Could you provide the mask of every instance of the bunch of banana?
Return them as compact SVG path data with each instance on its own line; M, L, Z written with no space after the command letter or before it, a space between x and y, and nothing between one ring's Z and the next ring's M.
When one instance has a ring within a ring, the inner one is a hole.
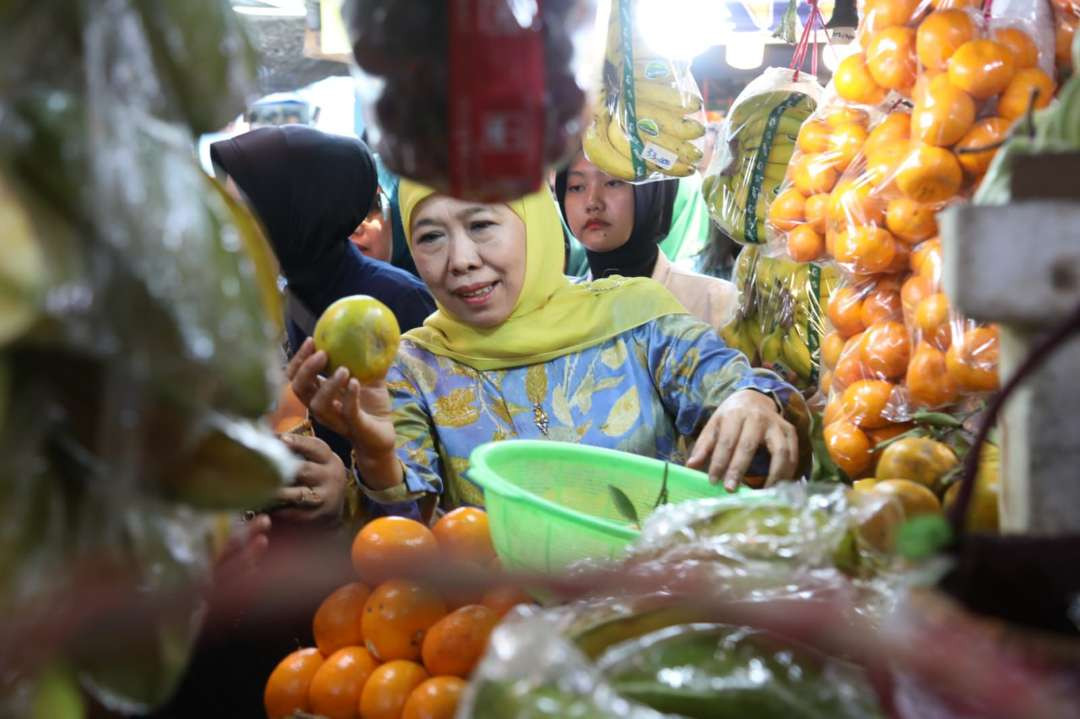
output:
M762 244L767 240L765 220L769 206L778 193L785 176L801 125L817 106L815 100L803 92L778 90L749 96L736 101L726 123L727 130L715 164L717 171L709 173L715 177L705 197L713 217L720 227L736 241L748 244Z
M624 42L623 23L632 21L631 0L615 0L610 16L603 86L596 102L592 122L583 139L585 154L591 162L612 176L631 181L644 179L653 174L676 177L690 176L703 156L702 149L693 143L704 136L705 127L697 118L687 116L701 113L703 102L694 85L692 92L680 88L693 83L688 67L679 67L668 59L649 55L642 51L642 43L635 33L631 33L630 48ZM631 136L632 128L636 128L636 137ZM639 153L635 162L635 144ZM632 85L632 101L628 86Z
M746 355L752 364L773 369L802 390L813 391L816 387L820 364L819 342L823 334L823 307L827 305L828 297L841 280L839 272L833 268L765 256L755 246L748 246L740 254L733 271L733 280L739 291L739 303L734 320L720 333L726 343Z

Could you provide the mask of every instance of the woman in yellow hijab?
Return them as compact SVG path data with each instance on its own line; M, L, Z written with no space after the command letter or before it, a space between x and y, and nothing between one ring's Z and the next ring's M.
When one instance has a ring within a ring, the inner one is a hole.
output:
M403 180L399 192L405 230L417 268L439 305L421 328L407 332L385 383L362 385L341 369L323 382L317 378L327 358L308 341L287 368L294 390L320 421L349 437L354 447L354 467L367 498L393 512L397 503L440 498L444 508L484 502L481 491L463 476L471 450L485 442L513 438L551 439L586 443L689 464L704 470L731 490L740 483L759 445L770 450L769 483L796 475L808 455L805 406L799 394L771 372L750 368L744 356L726 346L707 324L690 317L669 292L650 279L617 277L574 285L562 273L564 254L561 225L554 200L546 189L509 204L483 204L450 198ZM689 458L684 447L697 436Z

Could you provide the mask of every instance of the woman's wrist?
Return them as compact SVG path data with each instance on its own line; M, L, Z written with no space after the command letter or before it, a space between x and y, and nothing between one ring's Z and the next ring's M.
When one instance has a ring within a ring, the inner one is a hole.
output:
M382 453L375 456L359 451L354 445L353 454L353 464L355 470L367 488L378 491L388 489L401 484L404 480L404 474L403 469L394 452Z

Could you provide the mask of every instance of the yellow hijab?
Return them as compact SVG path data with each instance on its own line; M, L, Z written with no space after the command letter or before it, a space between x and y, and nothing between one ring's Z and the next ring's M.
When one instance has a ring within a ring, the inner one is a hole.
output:
M421 326L405 334L407 339L435 354L449 357L478 370L504 369L541 363L588 348L659 317L687 312L667 289L648 278L613 277L587 283L573 284L563 275L564 251L562 227L554 200L546 188L507 204L526 226L526 266L522 292L511 315L495 328L481 329L460 321L440 306ZM435 193L431 189L403 179L399 188L399 199L406 238L412 249L411 216L420 203Z

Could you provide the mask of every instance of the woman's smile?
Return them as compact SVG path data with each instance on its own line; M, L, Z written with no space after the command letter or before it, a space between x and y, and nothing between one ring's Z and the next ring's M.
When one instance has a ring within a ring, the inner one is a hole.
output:
M497 281L492 282L471 284L450 291L457 297L467 304L473 307L478 307L487 303L491 298L493 292L500 283Z

